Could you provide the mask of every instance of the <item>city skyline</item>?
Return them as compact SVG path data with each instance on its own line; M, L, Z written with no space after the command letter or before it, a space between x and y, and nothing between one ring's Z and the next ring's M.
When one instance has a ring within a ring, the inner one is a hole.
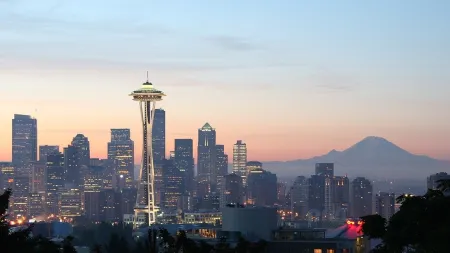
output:
M115 1L89 3L87 9L81 0L76 3L62 3L46 0L38 3L30 1L0 1L0 22L7 24L0 33L0 47L4 49L0 63L0 80L4 90L0 104L0 161L11 161L11 120L14 114L31 114L38 119L38 145L58 145L65 148L76 134L81 133L90 139L92 157L106 158L110 128L130 128L136 147L136 161L140 160L140 126L137 106L125 94L145 80L145 71L149 71L149 80L171 97L160 104L167 114L166 153L174 149L173 138L191 138L196 143L198 129L207 122L217 130L217 143L223 144L230 158L235 140L243 140L248 146L248 160L268 161L306 158L326 153L333 149L343 150L367 136L381 136L414 153L450 160L450 118L446 109L450 107L448 98L450 77L447 72L450 37L445 31L450 18L446 14L450 4L444 1L425 3L419 1L374 3L343 2L330 4L269 1L226 4L200 1L187 4L147 3L139 0L123 7ZM144 15L150 9L154 15Z

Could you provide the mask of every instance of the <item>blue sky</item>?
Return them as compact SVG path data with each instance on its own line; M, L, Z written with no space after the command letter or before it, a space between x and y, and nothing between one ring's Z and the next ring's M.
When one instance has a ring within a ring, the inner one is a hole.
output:
M79 129L94 133L115 124L123 124L124 119L103 113L108 109L123 114L136 108L124 95L142 82L148 69L151 79L170 95L163 106L172 113L172 137L195 135L195 128L207 121L224 131L223 141L229 148L236 139L244 138L258 146L267 146L271 140L261 141L267 134L286 129L285 140L291 140L289 157L302 156L348 145L366 135L383 135L418 152L441 157L449 153L450 101L450 31L450 1L223 1L112 1L0 0L0 84L3 91L2 98L1 126L10 127L10 119L15 112L33 112L37 107L43 122L43 141L55 141L55 137L49 135L50 130L61 129L68 135ZM72 116L84 119L62 124L52 122L51 117L56 113L67 113L69 104L81 102L86 110L72 110ZM330 138L307 151L308 146L292 152L300 140L308 140L305 136ZM137 114L125 119L138 137ZM79 124L97 117L102 114L102 125ZM93 138L102 153L106 134ZM188 119L193 122L188 131L175 127ZM267 156L274 151L260 150L259 156ZM16 96L24 97L24 103L13 101ZM247 129L238 129L234 121L238 121ZM296 138L290 136L293 130L300 132ZM201 114L188 117L192 112L202 110ZM55 104L59 105L55 112L48 108ZM311 130L320 126L323 134ZM286 150L280 150L280 157L285 158ZM121 102L111 103L113 97ZM424 138L429 142L423 148ZM267 122L269 113L272 122Z

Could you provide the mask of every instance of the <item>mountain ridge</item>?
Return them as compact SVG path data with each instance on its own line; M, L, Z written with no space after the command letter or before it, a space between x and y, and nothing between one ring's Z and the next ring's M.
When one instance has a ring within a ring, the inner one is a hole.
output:
M323 155L316 156L306 159L298 159L287 161L272 161L263 163L264 168L275 173L281 177L289 177L301 175L310 175L314 173L314 164L320 162L331 162L335 164L336 175L348 174L350 177L365 176L376 179L403 179L407 178L416 179L422 178L425 180L427 176L439 172L450 172L450 161L439 160L425 155L421 155L413 154L384 138L376 136L368 136L346 149L339 151L334 149Z

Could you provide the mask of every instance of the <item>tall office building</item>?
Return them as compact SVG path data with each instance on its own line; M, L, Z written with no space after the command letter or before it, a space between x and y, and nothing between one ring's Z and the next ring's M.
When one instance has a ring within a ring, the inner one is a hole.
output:
M182 173L183 177L183 186L185 190L185 194L192 195L194 188L194 169L193 146L193 139L175 139L175 165L180 172Z
M272 206L276 203L277 199L277 176L270 172L260 169L262 170L254 170L249 173L247 180L247 204L257 206Z
M246 185L247 171L247 166L246 168L247 162L247 149L246 144L241 141L243 140L239 140L234 144L233 149L233 173L234 173L242 177L243 181L243 184Z
M82 199L81 196L83 194L78 188L74 188L69 186L67 186L61 190L59 200L59 215L69 220L78 217L82 215L81 202Z
M228 174L228 156L229 155L225 154L224 145L216 145L215 154L216 160L215 160L216 182L217 182L216 191L219 195L221 191L222 193L222 189L225 183L224 177Z
M334 177L334 164L332 163L316 163L315 168L315 174L319 176Z
M73 139L71 143L72 146L79 148L80 156L80 165L83 166L89 166L90 164L90 144L88 138L82 134L77 134Z
M350 194L350 183L348 177L344 176L336 176L331 179L331 190L330 194L331 202L331 208L329 212L331 217L331 218L344 220L350 216L349 212Z
M102 191L104 182L103 179L105 171L105 167L99 166L89 166L84 183L84 205L85 215L88 220L96 222L101 221L100 192Z
M46 163L40 161L38 162L32 162L31 165L31 171L30 188L30 192L33 193L38 193L45 192L46 190Z
M351 217L357 218L368 215L372 214L373 192L373 187L370 181L363 177L357 177L352 181L351 190L352 188L351 209Z
M9 189L13 189L14 183L14 172L15 170L13 164L9 162L0 162L0 194L3 193L4 190Z
M263 168L263 166L261 162L257 161L248 161L246 164L247 174L251 172L249 171L255 170L259 170Z
M203 127L198 130L198 134L197 169L197 197L201 198L215 191L216 186L217 182L217 174L215 169L216 161L216 157L215 153L216 149L216 132L214 128L212 128L210 124L206 123Z
M130 129L111 129L111 140L108 144L108 158L113 164L115 174L124 179L124 188L133 188L134 172L134 142L130 138Z
M388 220L394 215L395 211L395 195L396 194L392 193L381 192L375 196L375 213L378 214L387 220Z
M155 109L154 113L154 117L152 131L152 146L154 163L162 163L165 158L166 148L165 137L166 121L165 110L161 109Z
M238 175L237 175L233 173L232 174L226 175L224 177L224 185L221 191L220 202L220 207L222 208L229 204L243 204L243 187L242 178Z
M84 177L82 177L81 168L81 162L83 154L80 148L73 146L69 145L69 146L64 148L64 163L65 183L67 183L71 184L76 188L78 188L84 184Z
M183 178L183 173L179 170L175 164L175 160L173 159L163 160L163 183L164 187L163 196L163 205L166 210L177 210L178 202L180 198L185 192Z
M64 184L65 179L64 166L64 155L60 153L58 154L52 154L47 157L46 178L46 190L45 201L46 199L45 208L45 212L48 214L52 214L57 215L59 212L59 205L58 207L59 199L59 194L64 187L65 183Z
M216 165L217 176L223 177L224 176L228 174L228 156L225 152L225 150L224 145L216 145L215 153L216 155Z
M308 205L310 210L316 210L320 212L323 212L325 208L325 178L324 176L316 175L312 175L308 180Z
M55 145L42 145L40 146L39 147L39 161L45 163L49 154L52 154L59 153L59 146Z
M15 114L12 120L12 162L15 167L19 169L28 166L30 162L37 161L37 120L28 115Z
M303 176L298 176L295 180L290 190L291 206L292 218L297 219L305 219L307 214L309 210L308 200L309 192L309 184L307 178Z

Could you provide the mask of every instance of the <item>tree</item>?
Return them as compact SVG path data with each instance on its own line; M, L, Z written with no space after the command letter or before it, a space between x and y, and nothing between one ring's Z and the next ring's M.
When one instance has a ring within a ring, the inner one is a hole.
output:
M74 238L72 236L68 236L63 240L62 245L63 253L77 253L76 249L74 248L73 243L72 244Z
M7 212L9 205L9 200L11 196L12 192L9 188L0 195L0 245L2 245L2 253L6 253L21 252L21 253L30 252L34 251L34 247L37 246L32 242L36 242L33 240L31 240L30 235L32 229L32 225L27 227L10 233L10 226L7 220Z
M379 215L371 215L363 217L362 233L370 238L377 238L382 239L382 244L372 252L378 252L401 253L405 252L428 253L444 253L449 252L450 246L450 240L447 239L450 234L450 198L443 193L449 189L450 184L450 180L441 181L441 186L438 191L430 189L422 196L403 195L397 198L397 202L401 204L400 210L391 217L388 222Z

